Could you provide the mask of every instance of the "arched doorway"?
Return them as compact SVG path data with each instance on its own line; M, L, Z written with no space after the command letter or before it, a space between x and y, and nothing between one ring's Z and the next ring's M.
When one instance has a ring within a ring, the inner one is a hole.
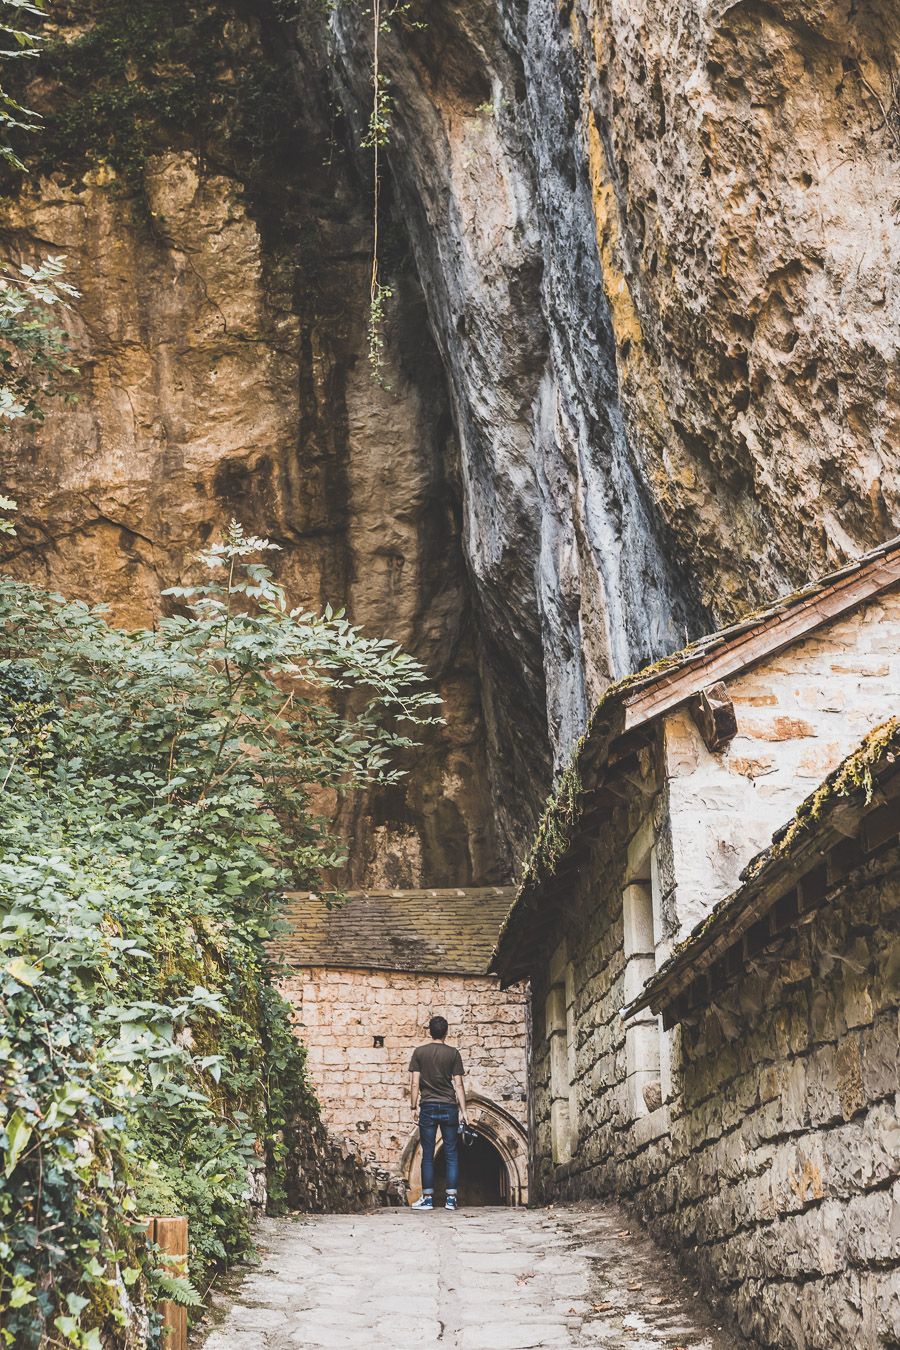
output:
M524 1127L504 1108L477 1093L468 1093L468 1119L478 1138L472 1146L461 1151L460 1205L515 1205L528 1203L527 1138ZM400 1173L406 1183L408 1198L414 1202L421 1194L421 1150L417 1130L409 1140L401 1158ZM442 1203L444 1182L444 1163L439 1139L436 1155L436 1193L440 1187Z
M472 1144L461 1150L458 1194L459 1204L464 1207L497 1206L509 1203L507 1169L499 1152L485 1136L478 1134ZM446 1189L446 1156L439 1144L435 1157L435 1185L434 1190L435 1204L444 1204Z

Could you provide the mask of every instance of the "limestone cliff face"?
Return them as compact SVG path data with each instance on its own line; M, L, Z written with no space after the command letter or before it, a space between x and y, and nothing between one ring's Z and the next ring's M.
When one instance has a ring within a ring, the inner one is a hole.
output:
M13 257L66 252L70 279L82 292L71 327L81 370L75 405L51 404L45 425L35 434L16 430L0 443L4 482L19 502L18 539L5 549L5 569L86 599L106 601L119 623L147 623L161 610L161 590L192 576L196 552L233 517L281 545L274 565L295 604L343 606L370 633L394 638L424 661L444 702L445 727L430 733L403 786L327 807L351 846L350 881L357 885L461 884L507 878L511 861L494 822L471 609L464 577L457 498L451 479L458 461L445 385L414 275L387 242L396 284L386 357L387 390L372 379L366 355L369 206L352 157L334 143L328 97L312 44L288 49L267 8L222 4L219 25L207 27L207 7L156 0L150 33L117 26L129 16L114 0L81 0L55 9L64 42L81 54L88 36L113 18L118 40L130 42L119 83L111 76L91 88L89 71L36 92L49 116L40 159L27 185L2 206L3 243ZM213 115L198 109L186 127L168 123L156 109L206 68ZM120 145L121 107L143 79L153 97L128 113L145 140ZM238 122L250 100L264 109L249 130ZM108 128L96 128L106 97L113 111ZM103 156L81 147L104 131ZM74 98L79 88L93 100L83 110ZM277 126L267 110L277 98Z
M900 5L880 6L877 16L837 3L689 3L531 0L463 1L421 11L424 29L395 25L380 47L395 98L392 164L453 393L465 469L466 543L478 597L506 651L524 647L528 684L544 669L551 740L565 749L599 686L703 626L728 620L752 602L814 574L895 531L900 517L897 468L897 166L900 131L892 58L900 33ZM341 3L332 17L333 44L349 108L364 104L372 37L359 7Z
M519 853L548 780L605 683L759 599L857 553L900 526L897 438L897 169L900 129L892 55L900 38L900 3L863 8L808 0L669 5L660 0L415 0L387 20L379 50L393 105L382 211L388 389L373 381L365 359L370 215L369 159L358 147L370 103L372 12L357 2L151 0L136 13L120 0L59 1L54 12L69 50L112 22L118 74L101 74L82 122L71 111L79 67L52 59L31 94L49 113L45 147L29 186L2 205L2 239L11 253L68 252L82 296L74 329L84 374L77 406L54 409L40 433L4 440L4 486L22 501L20 543L5 565L83 596L104 594L125 623L155 614L161 588L189 576L196 546L233 514L282 543L281 574L299 600L345 602L356 620L398 639L426 660L446 701L447 726L429 745L404 791L342 807L357 883L432 884L500 879Z

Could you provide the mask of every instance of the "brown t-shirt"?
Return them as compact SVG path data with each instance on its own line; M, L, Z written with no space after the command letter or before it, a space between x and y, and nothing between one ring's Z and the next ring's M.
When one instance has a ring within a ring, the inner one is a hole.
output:
M420 1073L420 1097L422 1102L430 1101L454 1104L457 1100L451 1078L464 1075L463 1063L459 1050L442 1042L433 1041L416 1048L412 1054L408 1071Z

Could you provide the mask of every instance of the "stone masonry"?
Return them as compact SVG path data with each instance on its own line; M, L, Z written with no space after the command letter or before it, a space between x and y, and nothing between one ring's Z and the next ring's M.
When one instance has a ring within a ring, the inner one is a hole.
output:
M399 1173L403 1154L416 1132L408 1101L408 1063L412 1048L427 1039L427 1020L432 1013L441 1013L450 1021L450 1041L459 1045L465 1061L467 1091L491 1100L525 1126L525 995L520 987L503 992L494 978L320 968L304 969L284 980L281 990L294 1007L296 1031L307 1047L309 1076L322 1106L324 1120L334 1135L356 1139L362 1151L393 1174Z
M685 937L716 901L736 887L741 869L751 856L768 845L774 830L789 819L800 802L872 729L900 707L900 589L895 589L728 681L728 691L737 713L738 733L722 752L709 754L690 712L680 708L664 720L670 852L662 839L658 853L667 873L659 878L666 896L668 937L675 942Z
M567 809L575 823L548 871L523 885L500 940L493 964L506 980L531 979L532 1197L546 1203L615 1195L627 1201L731 1313L754 1344L792 1350L897 1350L900 1345L900 943L900 730L900 594L894 562L876 557L853 574L828 579L793 606L779 606L614 692L577 762L577 811L565 797L555 824L562 831ZM704 719L711 695L728 714L721 740ZM855 603L835 615L842 585L855 587ZM886 584L865 593L878 568Z
M900 1005L900 853L897 849L849 875L840 892L809 922L790 928L736 976L727 998L716 998L694 1026L676 1027L671 1034L671 1083L667 1105L640 1116L629 1093L627 1031L619 1016L625 989L622 910L612 859L594 855L591 886L583 885L569 908L564 929L567 949L572 956L574 1142L570 1161L553 1164L551 1038L536 1037L533 1067L535 1190L543 1202L614 1193L634 1204L645 1221L700 1275L710 1293L728 1300L746 1334L762 1345L814 1350L900 1346L900 1146L898 1036ZM550 992L550 971L534 980L535 1008L542 1008ZM617 824L627 831L624 808Z

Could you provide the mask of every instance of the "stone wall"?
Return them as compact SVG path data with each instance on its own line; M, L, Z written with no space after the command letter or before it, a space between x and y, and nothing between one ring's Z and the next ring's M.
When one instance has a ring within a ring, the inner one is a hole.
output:
M571 1009L572 1077L571 1161L553 1166L552 1097L561 1095L554 1091L547 1008L560 963L547 952L547 964L532 973L533 1024L534 1028L531 1065L533 1105L532 1182L538 1201L617 1190L622 1161L644 1146L644 1141L633 1138L634 1122L628 1099L625 1030L618 1011L625 1003L625 968L622 894L626 870L624 845L645 821L647 801L662 801L658 791L661 754L643 753L629 794L618 798L583 865L575 875L555 927L555 938L565 949L567 972L565 1000Z
M334 1213L354 1212L388 1203L387 1179L374 1167L353 1139L336 1139L322 1122L317 1122L298 1131L292 1139L287 1161L286 1191L288 1203L294 1208L306 1211Z
M888 856L850 876L809 924L787 928L681 1038L680 1090L672 1106L671 1160L661 1154L634 1168L634 1183L650 1182L640 1202L645 1214L659 1213L659 1228L734 1305L741 1328L764 1344L822 1350L838 1346L868 1347L900 1345L900 1119L897 1112L900 987L900 851L895 846Z
M632 1204L658 1237L669 1243L757 1344L795 1350L865 1349L900 1345L900 1245L900 1127L896 1106L900 996L900 852L896 845L846 878L808 923L786 927L693 1024L664 1034L671 1059L672 1085L668 1104L641 1114L628 1090L626 1030L618 1015L626 994L622 896L626 866L621 842L634 836L657 784L658 760L646 753L629 801L622 801L582 871L556 930L570 957L574 1117L571 1161L552 1165L550 1041L544 1037L543 1009L551 988L550 966L534 977L534 1186L544 1202L612 1193Z
M314 968L297 972L282 983L282 993L294 1005L296 1032L306 1046L308 1075L322 1106L324 1121L334 1136L354 1138L364 1153L393 1175L399 1173L401 1158L415 1131L408 1100L408 1064L412 1048L428 1039L427 1021L434 1012L444 1014L450 1023L449 1043L458 1044L463 1056L467 1090L488 1098L525 1126L525 993L519 988L503 992L490 978ZM375 1037L383 1037L383 1045L375 1046Z
M676 710L665 721L671 860L670 939L682 940L718 900L738 886L740 872L753 855L769 845L773 832L791 817L799 804L897 705L900 688L900 589L879 597L758 666L728 679L727 686L737 714L738 733L724 751L709 753L688 709Z

